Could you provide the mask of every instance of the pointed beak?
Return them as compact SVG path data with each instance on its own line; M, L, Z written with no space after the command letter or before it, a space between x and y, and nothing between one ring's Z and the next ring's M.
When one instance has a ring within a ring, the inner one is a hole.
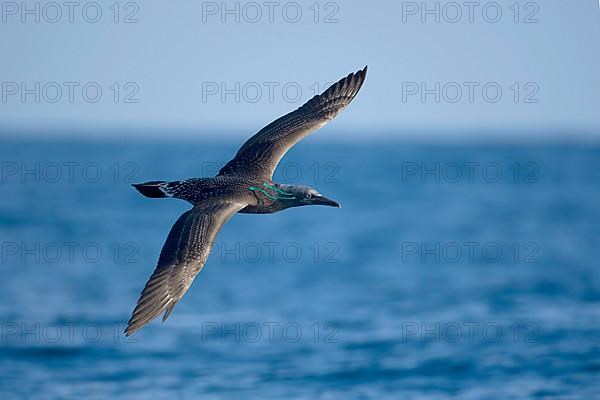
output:
M314 204L328 206L334 207L341 208L341 205L337 202L333 200L327 198L323 196L321 196L314 198L313 203Z

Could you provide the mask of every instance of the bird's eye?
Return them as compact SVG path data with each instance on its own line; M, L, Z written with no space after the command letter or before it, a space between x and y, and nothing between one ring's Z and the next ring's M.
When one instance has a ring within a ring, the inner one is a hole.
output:
M311 193L307 193L306 196L307 198L311 198L312 196L312 194Z

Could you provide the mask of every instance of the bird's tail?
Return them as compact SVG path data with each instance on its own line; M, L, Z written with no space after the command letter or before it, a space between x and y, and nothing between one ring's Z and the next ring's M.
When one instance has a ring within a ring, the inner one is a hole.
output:
M154 181L147 182L138 184L132 184L140 193L146 197L153 198L160 198L173 197L172 191L171 191L174 186L180 182Z

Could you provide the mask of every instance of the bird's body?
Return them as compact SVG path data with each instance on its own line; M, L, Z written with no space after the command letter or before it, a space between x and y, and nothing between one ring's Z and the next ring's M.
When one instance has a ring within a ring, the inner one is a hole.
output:
M233 175L234 176L217 176L213 178L194 178L182 181L166 182L157 181L133 185L148 197L171 197L187 201L194 205L200 204L207 201L225 200L238 202L246 205L239 213L258 214L265 214L277 212L290 207L302 205L293 203L294 193L285 190L294 190L290 186L267 181Z
M189 202L194 205L202 202L208 199L231 198L231 197L238 198L242 202L252 203L253 199L252 193L247 189L252 186L263 183L249 178L237 176L217 176L212 178L194 178L181 181L167 182L151 182L144 184L133 185L139 189L158 188L159 192L157 197L171 197L181 199Z
M339 207L338 203L323 196L316 190L306 186L279 184L272 181L273 173L280 160L293 145L331 120L356 96L366 77L366 68L348 76L333 85L322 94L314 97L298 109L274 121L244 143L234 158L221 169L218 175L212 178L196 178L174 182L155 181L132 185L147 197L158 198L172 197L188 201L193 207L179 217L169 233L160 255L157 267L144 288L125 331L126 335L131 335L164 311L163 322L167 318L206 262L213 242L224 223L236 213L261 214L274 213L288 208L309 205L323 205Z

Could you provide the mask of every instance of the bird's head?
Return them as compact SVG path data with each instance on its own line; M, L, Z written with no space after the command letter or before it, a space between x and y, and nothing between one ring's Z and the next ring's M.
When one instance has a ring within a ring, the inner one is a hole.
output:
M276 186L280 193L280 200L284 202L287 207L293 207L309 205L321 205L335 207L342 207L339 203L324 196L315 189L308 186L300 185L289 185L281 184Z

